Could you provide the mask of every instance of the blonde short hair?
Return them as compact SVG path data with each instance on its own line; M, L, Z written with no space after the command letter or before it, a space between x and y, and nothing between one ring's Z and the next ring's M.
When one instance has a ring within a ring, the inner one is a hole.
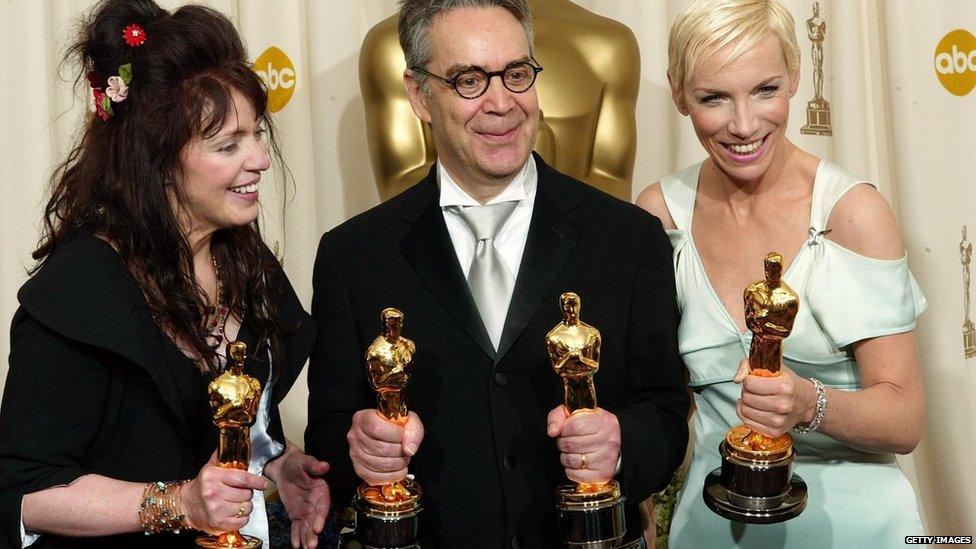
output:
M693 0L676 18L671 28L668 48L669 60L668 73L673 85L680 90L690 81L696 68L708 58L729 45L733 45L727 60L731 61L748 51L770 35L776 36L780 41L789 73L794 74L799 70L800 54L795 32L795 22L789 11L777 0Z

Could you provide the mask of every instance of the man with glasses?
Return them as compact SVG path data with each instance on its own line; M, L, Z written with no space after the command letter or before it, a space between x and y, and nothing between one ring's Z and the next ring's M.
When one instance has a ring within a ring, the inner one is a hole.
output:
M535 83L543 67L533 57L531 17L524 0L402 0L398 28L408 68L403 77L413 111L432 134L439 158L427 177L402 194L328 232L321 241L315 266L313 312L320 330L309 373L310 398L306 450L332 463L330 482L335 506L346 507L360 478L373 485L404 479L408 468L425 491L421 525L424 547L552 547L556 545L555 488L567 478L586 483L617 479L627 500L628 542L640 547L637 503L666 485L685 452L687 402L676 344L677 311L669 241L656 218L551 169L532 149L540 119ZM595 378L599 409L566 417L562 382L550 365L544 337L562 318L559 296L569 290L581 295L581 317L603 333L600 366ZM415 367L406 394L411 416L403 428L380 419L364 372L363 351L376 336L378 315L385 307L397 307L405 313L403 335L416 342Z

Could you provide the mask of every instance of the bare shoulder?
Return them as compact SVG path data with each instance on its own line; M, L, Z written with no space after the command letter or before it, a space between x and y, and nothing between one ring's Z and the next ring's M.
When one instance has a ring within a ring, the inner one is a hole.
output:
M635 204L660 219L663 225L666 230L673 230L677 228L668 210L661 188L660 182L655 182L643 190L638 196Z
M827 225L831 230L829 238L838 244L858 254L879 259L901 259L906 252L893 211L885 198L879 191L869 184L860 184L851 188L838 200L831 213Z

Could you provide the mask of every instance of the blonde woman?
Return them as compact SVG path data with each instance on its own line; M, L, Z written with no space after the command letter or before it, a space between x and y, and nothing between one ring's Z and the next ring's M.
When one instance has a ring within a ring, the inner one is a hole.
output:
M670 539L672 547L889 547L903 543L905 535L922 533L914 492L895 462L894 454L911 452L921 437L923 389L914 331L916 317L926 304L909 271L904 246L891 209L875 187L831 163L799 149L786 135L790 102L799 84L799 54L792 16L777 0L700 0L691 3L676 19L669 38L669 79L676 108L690 120L709 158L651 185L638 198L639 205L661 218L672 240L680 316L679 345L697 404L695 453L673 520ZM729 522L708 510L700 494L706 474L720 464L718 446L729 428L740 422L774 436L793 430L798 455L794 470L809 484L808 506L798 518L771 526ZM763 278L763 257L772 250L784 255L784 280L800 294L801 306L792 335L784 342L783 376L768 379L749 375L746 359L752 335L745 325L742 292L747 285Z

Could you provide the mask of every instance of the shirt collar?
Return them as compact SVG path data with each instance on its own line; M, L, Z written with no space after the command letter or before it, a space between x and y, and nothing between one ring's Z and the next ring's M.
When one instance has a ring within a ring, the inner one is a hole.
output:
M487 204L515 201L520 202L533 195L537 181L537 168L534 158L530 153L528 160L506 188L496 196L487 202ZM455 181L441 163L437 163L437 170L438 182L440 189L439 204L441 208L477 206L481 204L465 192Z

